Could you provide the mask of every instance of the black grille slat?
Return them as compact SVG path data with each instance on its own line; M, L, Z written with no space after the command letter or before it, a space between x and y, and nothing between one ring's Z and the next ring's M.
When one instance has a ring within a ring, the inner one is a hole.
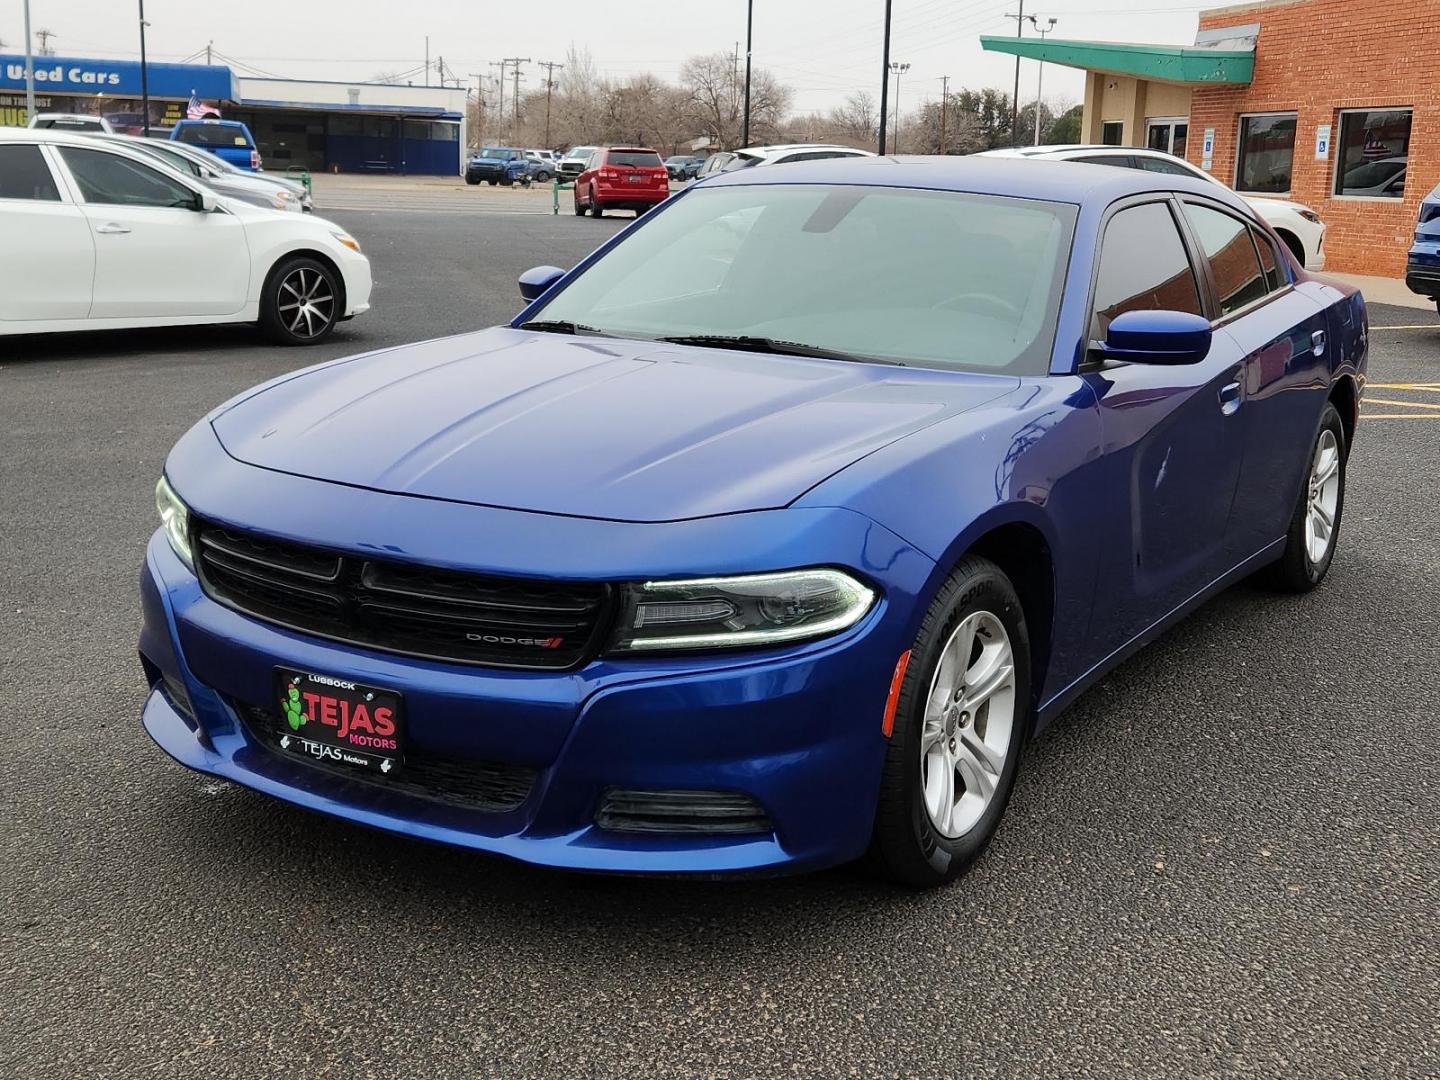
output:
M283 723L278 716L260 707L232 701L232 705L254 739L287 761L386 790L474 810L499 813L514 810L528 798L536 777L536 769L490 761L434 754L411 747L406 749L402 766L393 772L382 775L308 758L280 749Z
M595 820L599 827L613 831L647 833L700 833L741 835L773 832L773 825L762 807L751 797L739 792L695 790L650 790L610 788L604 792Z
M197 571L208 596L227 607L298 631L405 655L488 666L553 670L575 667L597 654L608 619L611 590L603 583L573 582L558 583L505 578L343 554L286 541L276 541L199 521L194 524Z
M328 582L333 581L338 577L341 563L339 557L280 543L259 543L247 537L225 530L211 527L200 535L201 542L206 548L230 558L249 562L268 568Z

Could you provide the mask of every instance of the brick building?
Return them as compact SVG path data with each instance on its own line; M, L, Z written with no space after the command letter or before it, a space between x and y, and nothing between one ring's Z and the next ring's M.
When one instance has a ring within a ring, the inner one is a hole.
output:
M1327 222L1327 269L1400 277L1423 197L1440 183L1440 0L1259 0L1202 12L1194 47L984 37L984 48L1087 70L1082 138L1088 142L1152 147L1182 155L1244 194L1284 196L1311 207Z

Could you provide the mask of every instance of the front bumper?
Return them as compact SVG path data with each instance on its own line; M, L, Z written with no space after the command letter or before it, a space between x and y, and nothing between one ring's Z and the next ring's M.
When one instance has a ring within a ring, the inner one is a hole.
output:
M1440 240L1416 241L1409 253L1405 278L1407 287L1414 293L1433 299L1440 300Z
M883 597L861 623L833 639L759 653L614 661L602 657L572 672L505 671L416 660L312 638L243 616L210 600L159 532L149 544L141 585L144 620L139 647L151 690L142 715L147 732L180 763L298 805L382 829L554 867L600 871L706 874L814 869L855 859L868 845L885 744L879 728L894 662L915 632L910 618L934 564L859 515L835 511L846 519L823 530L847 532L884 572ZM277 664L398 690L405 696L410 743L461 761L501 762L535 772L524 802L500 812L473 809L338 775L283 754L256 738L241 713L269 704ZM620 832L595 823L604 794L615 787L645 791L721 791L747 795L765 811L770 830L746 835Z

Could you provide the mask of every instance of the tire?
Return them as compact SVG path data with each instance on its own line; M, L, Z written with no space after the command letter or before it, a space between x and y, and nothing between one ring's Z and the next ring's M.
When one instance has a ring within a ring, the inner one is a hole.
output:
M536 172L533 177L534 181L541 183L545 183L550 181L551 177L550 173L542 169Z
M1318 586L1325 578L1333 561L1343 517L1348 450L1342 421L1334 405L1326 402L1310 450L1282 556L1262 573L1263 580L1272 587L1285 592L1306 592Z
M603 216L604 210L596 198L592 189L591 197L589 203L590 211L593 217L598 219Z
M1300 240L1292 233L1282 230L1278 230L1278 235L1291 251L1301 268L1305 268L1307 261L1305 249Z
M980 557L965 557L951 574L924 616L900 690L894 728L888 744L868 862L890 880L913 887L934 887L955 879L977 859L995 833L1013 790L1023 748L1032 728L1029 638L1023 610L1011 582L996 565ZM949 672L962 651L968 665L954 678L941 671L941 660L950 659ZM932 695L943 691L946 708L930 708ZM963 686L966 677L982 679L982 689Z
M514 180L508 177L506 177L501 183L508 188L514 186Z
M478 186L481 181L477 178L473 178L468 176L464 179L467 185Z
M586 209L579 200L578 193L573 196L574 212L575 216L584 216Z
M261 298L259 326L268 338L280 344L290 346L316 344L328 337L343 314L343 292L338 272L313 258L299 256L279 262L267 278Z
M494 179L490 179L488 181L488 185L493 187L498 185L498 180Z

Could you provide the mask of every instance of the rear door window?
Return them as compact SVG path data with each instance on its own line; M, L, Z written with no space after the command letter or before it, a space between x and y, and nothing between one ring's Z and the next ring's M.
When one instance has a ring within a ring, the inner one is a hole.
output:
M1136 168L1135 159L1129 154L1102 154L1069 159L1084 163L1106 165L1127 168Z
M1103 341L1112 320L1125 312L1137 310L1170 310L1202 315L1198 283L1168 203L1154 201L1122 209L1111 218L1104 232L1096 284L1091 339Z
M0 145L0 198L42 201L60 201L59 190L38 145Z
M1210 265L1221 316L1226 316L1263 298L1270 291L1249 227L1238 218L1207 206L1186 202L1184 206L1185 213Z

